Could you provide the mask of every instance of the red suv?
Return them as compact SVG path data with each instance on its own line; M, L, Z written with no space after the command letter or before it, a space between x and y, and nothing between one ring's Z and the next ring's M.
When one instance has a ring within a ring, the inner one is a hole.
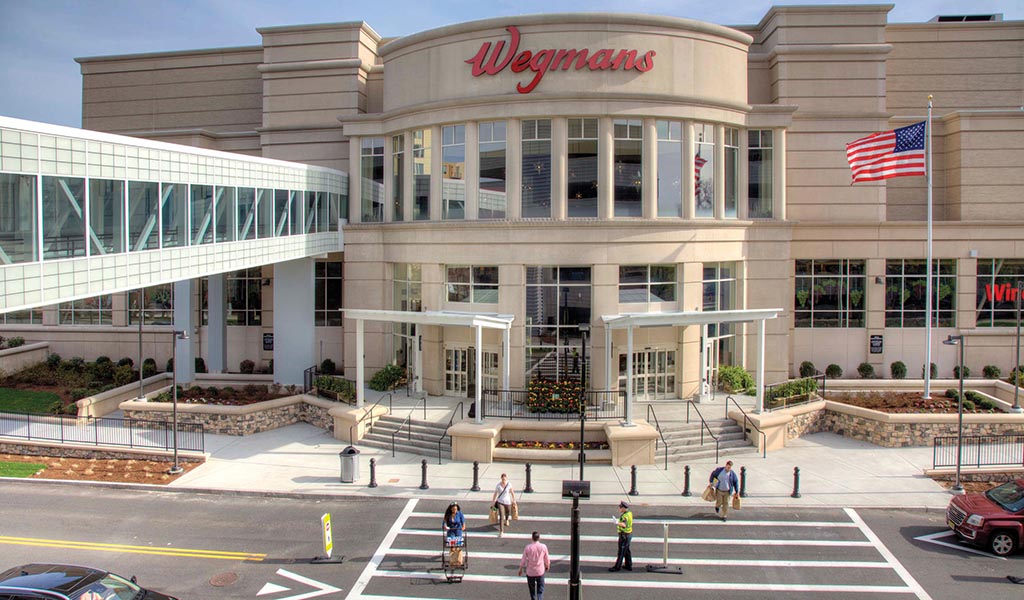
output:
M947 508L947 524L960 538L971 544L986 548L998 556L1006 556L1018 550L1024 538L1024 479L1018 479L1001 485L982 493L972 493L954 497Z

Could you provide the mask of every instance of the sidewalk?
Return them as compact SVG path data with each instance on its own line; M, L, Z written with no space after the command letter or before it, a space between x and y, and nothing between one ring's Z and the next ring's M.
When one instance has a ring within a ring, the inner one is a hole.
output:
M561 480L578 478L578 465L532 465L533 494L522 494L526 472L522 464L500 462L479 465L480 492L470 492L473 464L447 461L438 466L436 458L400 453L394 458L386 451L360 446L360 475L357 483L340 483L340 451L347 446L325 431L303 423L245 437L206 435L206 447L209 457L206 464L177 479L171 486L198 489L378 497L455 498L488 502L501 473L508 473L517 494L525 501L560 502ZM821 433L790 441L787 448L769 453L766 459L752 454L733 459L737 472L743 465L747 474L745 507L924 507L944 510L951 495L941 486L921 473L931 465L931 448L883 448L833 434ZM630 469L593 464L585 466L584 476L592 482L592 503L614 504L623 498L642 505L707 506L699 497L715 464L713 459L691 462L691 497L682 497L684 464L673 463L638 467L638 496L630 497ZM427 458L429 490L420 490L421 462ZM370 458L376 459L377 488L368 488ZM794 467L800 467L800 498L792 498Z

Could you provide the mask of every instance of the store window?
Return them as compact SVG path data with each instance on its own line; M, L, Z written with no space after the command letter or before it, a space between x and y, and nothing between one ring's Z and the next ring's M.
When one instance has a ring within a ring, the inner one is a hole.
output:
M506 123L502 121L480 123L478 128L479 144L479 182L478 219L506 219L507 204L506 193L507 171Z
M161 183L161 199L162 203L161 216L161 248L184 246L188 246L188 185L180 183Z
M466 193L465 170L466 161L465 148L465 125L456 125L442 127L442 220L460 220L465 219L465 207Z
M476 266L448 265L446 269L446 278L447 300L451 302L464 302L497 304L498 300L498 266Z
M315 326L341 327L343 319L342 306L343 267L342 261L318 261L314 263L315 269L315 305L314 310Z
M36 176L0 173L0 264L10 264L34 261L38 260L36 237L37 229Z
M714 203L715 191L714 187L715 155L715 125L697 122L694 126L695 136L694 140L695 206L695 216L703 218L714 217Z
M393 309L399 311L409 311L418 312L422 310L422 279L421 266L417 264L397 263L393 265ZM408 368L410 358L414 351L416 331L416 325L408 323L393 323L393 354L392 358L395 364L403 368Z
M731 128L724 128L724 176L725 180L724 199L724 218L737 218L739 179L739 130Z
M384 180L383 176L384 156L383 147L385 138L379 137L361 139L361 160L360 164L361 176L361 222L382 222L384 206Z
M413 162L414 220L430 220L431 173L432 132L428 129L412 131L413 141Z
M613 170L614 184L614 216L619 217L643 217L642 195L643 183L643 128L641 120L624 120L618 119L613 121L614 145Z
M405 144L406 134L392 135L392 221L399 222L404 220L405 163Z
M257 326L262 324L262 270L259 266L225 274L225 320L227 326ZM208 278L204 277L200 281L201 323L206 326L209 322L209 304L208 297L209 291Z
M795 283L794 314L796 327L829 328L859 328L865 326L865 260L795 260Z
M551 120L522 120L522 160L521 164L522 182L521 206L522 218L551 218Z
M900 259L886 260L886 327L914 328L926 326L925 315L927 292L926 260L920 259L908 260ZM933 259L932 280L932 325L939 327L955 327L956 267L956 259Z
M112 295L107 294L58 304L58 317L60 325L112 325Z
M675 302L677 298L676 265L631 265L619 267L619 303L668 303Z
M173 324L173 284L163 284L144 288L143 293L142 318L145 325L168 325ZM138 302L138 291L133 291L128 294L129 302L127 313L129 324L138 324L139 307Z
M681 122L658 120L656 124L658 139L657 149L658 153L657 166L657 217L682 217L682 126Z
M116 180L93 179L89 181L89 226L90 256L96 256L124 252L124 229L125 225L124 212L124 181Z
M43 176L42 181L43 194L42 207L43 245L43 260L78 257L86 255L85 234L85 216L81 208L85 206L85 179L77 178Z
M737 269L735 263L703 263L703 311L723 311L737 309ZM730 365L735 364L735 325L730 323L712 323L707 326L708 337L705 341L711 345L713 370L720 364Z
M558 380L573 376L575 355L585 355L589 358L592 353L582 351L582 334L578 326L590 324L592 299L591 284L591 268L582 266L528 266L526 270L526 357L527 381L541 379Z
M761 218L767 219L773 217L773 136L771 130L751 130L747 132L748 138L748 218L754 219Z
M568 122L567 215L570 218L590 217L595 219L598 215L598 156L599 152L598 129L598 120L594 118L569 118Z
M979 259L977 265L977 290L976 299L978 327L1014 327L1017 322L1017 309L1020 290L1024 288L1024 259Z

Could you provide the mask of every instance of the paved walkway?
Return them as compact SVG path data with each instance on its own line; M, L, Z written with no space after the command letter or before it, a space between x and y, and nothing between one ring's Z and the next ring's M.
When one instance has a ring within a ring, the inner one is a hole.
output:
M330 433L304 423L245 437L206 435L207 463L179 478L171 486L205 489L310 494L448 498L488 501L501 472L507 472L518 494L525 484L525 466L513 463L480 464L480 492L469 492L473 480L471 463L445 461L444 465L428 457L428 490L420 490L422 456L361 447L359 479L354 483L340 483L340 452L347 444L334 439ZM943 487L923 475L923 469L931 467L932 448L883 448L825 432L790 441L787 448L769 453L766 459L755 455L734 458L737 470L746 466L747 478L745 505L781 507L926 507L944 510L951 496ZM683 464L638 467L638 496L630 497L630 469L586 464L584 476L592 482L592 501L613 504L622 499L649 505L703 505L700 495L715 461L704 459L691 462L691 497L683 497ZM532 466L533 494L523 494L523 501L560 501L561 480L578 478L578 465L537 465ZM454 399L429 398L428 420L448 420ZM685 419L685 408L677 404L655 404L661 424ZM707 419L724 417L724 395L699 406ZM377 460L377 488L369 488L369 459ZM794 467L800 467L800 498L792 498ZM394 409L399 416L405 415L415 401L403 399ZM645 418L645 408L640 407L635 418ZM752 406L750 398L740 398L741 405Z

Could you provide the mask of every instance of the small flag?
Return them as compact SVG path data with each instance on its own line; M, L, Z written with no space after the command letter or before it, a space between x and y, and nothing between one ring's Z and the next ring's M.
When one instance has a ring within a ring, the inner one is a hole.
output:
M852 172L853 182L874 181L903 176L926 176L925 159L925 145L926 123L923 122L889 131L877 133L854 141L846 145L847 157Z
M707 160L701 157L698 153L695 157L695 193L699 193L700 184L700 180L701 170L707 162Z

